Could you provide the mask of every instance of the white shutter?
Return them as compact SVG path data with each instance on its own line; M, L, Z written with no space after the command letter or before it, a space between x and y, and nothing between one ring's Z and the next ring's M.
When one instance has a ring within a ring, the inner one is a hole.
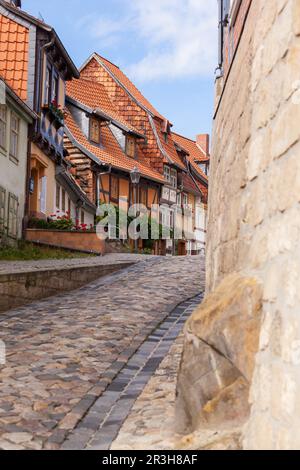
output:
M41 178L41 184L40 203L40 211L45 214L46 212L46 203L47 185L47 177L45 176Z

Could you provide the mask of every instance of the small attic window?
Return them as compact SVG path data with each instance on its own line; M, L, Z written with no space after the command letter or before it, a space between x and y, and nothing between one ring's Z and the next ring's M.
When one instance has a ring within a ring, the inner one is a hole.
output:
M136 147L135 138L131 136L127 136L126 139L126 153L129 157L134 158L135 158L136 151Z
M90 118L90 138L91 142L92 142L99 145L100 143L100 131L101 129L100 122L98 119L94 118Z
M163 123L162 128L162 132L164 136L164 140L167 144L168 140L168 137L171 133L171 126L169 121L165 120Z

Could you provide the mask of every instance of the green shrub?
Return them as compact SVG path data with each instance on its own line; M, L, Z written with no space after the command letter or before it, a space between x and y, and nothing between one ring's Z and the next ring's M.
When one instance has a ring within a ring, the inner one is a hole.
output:
M63 217L56 220L49 220L47 221L42 219L34 218L30 219L28 223L28 228L32 229L47 230L56 230L69 231L73 229L74 228L74 224L72 220L67 217Z

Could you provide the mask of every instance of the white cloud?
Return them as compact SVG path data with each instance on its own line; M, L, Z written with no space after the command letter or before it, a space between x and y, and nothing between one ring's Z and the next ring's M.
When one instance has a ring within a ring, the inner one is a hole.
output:
M107 44L118 42L121 47L128 33L133 36L143 44L145 52L141 60L128 66L127 71L135 80L144 81L165 78L178 78L196 76L211 76L216 65L217 35L217 0L153 0L149 1L141 0L122 0L122 6L126 5L126 15L116 20L108 17L102 17L92 22L91 34Z

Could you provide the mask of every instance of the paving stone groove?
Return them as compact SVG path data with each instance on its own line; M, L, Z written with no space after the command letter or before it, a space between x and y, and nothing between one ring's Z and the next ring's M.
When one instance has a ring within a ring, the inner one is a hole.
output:
M78 290L29 305L0 315L0 339L5 342L7 354L6 366L0 366L0 449L60 449L74 430L78 431L82 425L83 419L150 334L157 328L177 305L204 290L204 257L185 257L181 258L156 258L142 261L127 269L98 280ZM94 416L90 416L89 425L97 432L100 422L93 422ZM132 378L137 371L132 369ZM110 392L118 394L118 390Z
M203 293L177 306L167 317L150 335L131 358L103 394L92 407L73 433L68 438L61 448L67 450L85 449L90 450L108 450L128 416L132 407L159 366L168 353L172 345L182 331L184 324L195 308L203 300Z

